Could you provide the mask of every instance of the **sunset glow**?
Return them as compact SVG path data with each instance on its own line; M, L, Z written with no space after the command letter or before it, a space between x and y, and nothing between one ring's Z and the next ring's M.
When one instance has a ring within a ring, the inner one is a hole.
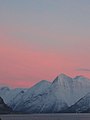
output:
M52 81L55 77L61 73L64 73L72 77L74 77L78 75L82 75L87 77L90 78L90 42L90 1L88 0L75 0L73 3L72 0L68 0L68 2L64 0L55 0L57 1L51 0L46 0L42 1L38 0L36 2L32 0L21 0L17 0L8 2L4 0L0 1L0 17L1 15L0 22L0 85L15 87L29 87L40 81L44 79L47 80Z

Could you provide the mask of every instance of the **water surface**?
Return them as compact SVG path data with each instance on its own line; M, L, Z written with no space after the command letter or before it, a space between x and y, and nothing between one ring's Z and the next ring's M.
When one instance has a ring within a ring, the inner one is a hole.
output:
M87 113L78 113L72 114L73 113L69 114L29 114L23 115L25 114L21 115L0 115L1 120L90 120L90 114L89 113L85 114Z

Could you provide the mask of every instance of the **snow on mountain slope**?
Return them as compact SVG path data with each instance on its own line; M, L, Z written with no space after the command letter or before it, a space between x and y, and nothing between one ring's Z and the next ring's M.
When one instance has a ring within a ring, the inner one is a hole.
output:
M89 92L90 92L90 80L84 77L80 76L74 77L76 78L71 78L64 74L60 74L53 82L51 86L51 90L55 92L55 96L56 95L58 99L61 98L69 105L67 106L70 106L74 104L76 103L74 102L76 102L83 97Z
M86 95L73 105L66 110L66 112L68 112L71 113L69 112L76 113L80 113L84 112L82 113L86 112L90 112L90 93L89 93Z
M22 96L19 96L22 95L22 91L25 92L27 90L23 88L17 88L15 89L11 89L5 92L6 93L2 95L0 94L4 101L8 106L12 107L13 104L13 107L16 102L18 103L19 102L19 98ZM18 94L19 94L19 95L18 95Z
M28 89L20 89L22 88L17 89L7 90L7 91L3 97L4 101L16 111L20 111L28 113L39 113L56 112L61 112L61 111L66 109L74 104L82 98L88 93L90 92L90 79L86 78L82 76L78 76L74 78L72 78L64 74L60 74L60 75L56 77L54 81L52 83L45 80L41 81L32 87Z
M6 87L0 87L0 97L3 97L6 93L6 92L10 91L10 88Z
M41 81L41 82L37 84L29 90L28 90L26 95L23 98L24 100L25 101L19 104L18 105L18 106L13 109L16 110L28 113L45 113L54 112L58 112L67 108L68 107L64 100L60 97L62 96L57 96L56 93L58 92L56 88L57 87L58 85L58 81L57 81L57 85L55 81L51 84L50 82L45 81ZM56 87L54 86L53 86L55 83L56 85Z
M73 104L83 97L89 92L90 92L90 79L86 78L82 76L78 76L74 78L73 81L74 82L73 87L74 92L73 93Z
M57 77L56 78L53 82L50 88L50 92L51 90L53 94L54 93L57 98L57 99L61 99L61 97L63 101L64 100L68 105L71 104L72 100L71 97L73 93L73 79L67 76L68 75L61 74Z
M50 87L51 83L45 80L43 80L41 81L29 89L27 91L23 96L22 102L19 102L18 105L17 105L12 109L20 111L19 110L27 109L28 110L27 108L32 104L30 103L36 102L34 101L38 99L37 98L41 96L44 92L46 92L49 87ZM42 101L41 100L41 102L42 102ZM40 102L40 104L41 104L41 103Z
M8 99L7 103L10 107L14 108L19 102L22 102L23 98L23 94L27 91L23 89L19 90L21 91L17 91L17 89L12 98L13 99ZM9 92L9 97L11 95ZM8 94L7 93L7 95L8 95ZM7 96L6 95L6 97L7 97Z
M43 93L44 92L50 87L51 83L51 82L44 80L41 81L29 89L27 91L24 95L23 98L24 100L29 99L31 99L31 97L35 97L38 96L38 95Z

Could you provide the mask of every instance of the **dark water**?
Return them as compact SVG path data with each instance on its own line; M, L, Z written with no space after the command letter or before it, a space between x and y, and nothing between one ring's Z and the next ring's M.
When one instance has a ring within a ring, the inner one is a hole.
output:
M36 114L22 115L0 115L1 120L90 120L90 114L83 114L79 113L81 114Z

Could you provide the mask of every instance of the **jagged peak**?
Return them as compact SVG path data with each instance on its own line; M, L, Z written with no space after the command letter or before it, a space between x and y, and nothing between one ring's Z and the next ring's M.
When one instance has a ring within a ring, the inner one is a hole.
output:
M40 81L36 84L34 86L47 84L51 84L51 82L46 80L42 80Z
M54 79L53 83L57 83L62 85L68 82L71 82L72 80L73 79L65 74L62 73L60 74Z
M58 78L72 78L67 75L63 73L62 73L58 75Z
M52 84L51 83L51 82L46 80L42 80L40 81L34 85L30 88L28 89L30 90L36 88L37 85L38 89L41 85L41 87L45 85L47 86Z

